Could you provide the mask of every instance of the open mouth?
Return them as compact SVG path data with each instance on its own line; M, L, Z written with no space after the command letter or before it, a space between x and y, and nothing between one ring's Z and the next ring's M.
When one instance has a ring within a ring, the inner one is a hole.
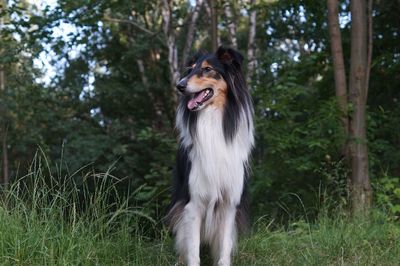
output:
M201 106L208 100L213 96L213 91L211 88L207 88L199 92L193 94L193 97L188 101L187 105L188 109L192 111L197 109Z

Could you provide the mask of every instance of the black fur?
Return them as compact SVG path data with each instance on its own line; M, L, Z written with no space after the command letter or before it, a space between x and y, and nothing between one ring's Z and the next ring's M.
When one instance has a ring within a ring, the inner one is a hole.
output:
M175 175L174 193L174 197L171 201L176 202L180 200L184 200L185 205L188 201L189 203L190 198L188 186L188 177L190 173L191 167L191 162L189 158L189 150L181 146L178 150L177 154L175 170L174 177Z
M182 122L189 127L189 131L192 137L193 138L195 134L197 118L197 112L192 112L186 107L186 103L187 103L190 97L190 95L182 95L180 101L178 108L182 110L183 116L182 115L183 120Z
M247 232L250 226L250 199L248 191L249 170L246 166L244 167L245 171L245 176L242 194L240 203L237 207L236 218L235 217L237 227L241 233Z
M231 141L236 134L239 122L239 118L244 114L248 127L252 116L252 104L250 95L246 85L244 77L242 73L241 67L243 60L243 56L239 53L232 49L220 47L216 53L219 60L222 63L224 70L222 74L228 85L228 97L224 112L224 116L223 127L226 140ZM245 111L242 115L241 111Z
M189 188L188 184L189 176L191 168L191 162L189 158L189 154L190 150L180 145L177 152L176 159L176 164L173 171L173 184L172 199L167 216L165 218L167 225L171 228L173 228L174 224L179 220L183 210L183 208L190 200Z

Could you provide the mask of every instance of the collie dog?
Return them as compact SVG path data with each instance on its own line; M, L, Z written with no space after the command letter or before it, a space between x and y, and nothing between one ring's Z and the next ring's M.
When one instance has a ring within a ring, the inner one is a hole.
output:
M174 173L174 191L171 205L167 218L175 237L176 249L180 256L180 261L191 266L200 264L200 244L209 244L216 265L230 265L232 253L237 240L237 235L248 223L247 204L247 184L249 165L249 156L254 143L253 128L253 107L250 95L245 83L242 68L243 56L238 52L230 48L220 47L215 54L198 53L188 65L188 69L183 78L178 81L177 88L181 93L176 118L176 125L180 138L180 143L177 156L177 163Z

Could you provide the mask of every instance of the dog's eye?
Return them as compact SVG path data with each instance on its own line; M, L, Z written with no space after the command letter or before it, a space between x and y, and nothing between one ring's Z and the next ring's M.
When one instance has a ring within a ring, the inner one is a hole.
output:
M187 68L184 74L184 76L186 76L190 74L192 72L193 68Z
M213 69L210 67L206 67L202 69L206 72L209 72Z

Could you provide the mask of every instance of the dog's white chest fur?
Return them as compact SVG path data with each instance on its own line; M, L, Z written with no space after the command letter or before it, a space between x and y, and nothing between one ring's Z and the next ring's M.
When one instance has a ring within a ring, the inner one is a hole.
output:
M198 114L196 129L196 135L192 140L192 149L189 155L192 163L191 173L189 179L189 188L191 197L198 199L207 205L219 201L229 201L225 203L236 206L240 202L244 181L244 173L250 151L253 144L253 139L252 130L248 128L247 123L243 118L238 126L237 132L232 141L228 141L224 136L223 127L223 114L222 110L210 107L203 110Z
M188 156L191 163L188 185L190 199L183 208L182 214L174 228L176 235L176 247L183 254L188 265L200 265L199 250L200 242L209 243L214 257L218 265L230 265L230 256L236 242L237 232L236 218L237 208L240 205L246 176L245 172L248 162L249 155L254 142L253 131L253 123L251 119L247 118L243 109L241 114L237 114L238 123L235 132L231 132L234 138L230 139L224 133L224 109L208 106L196 114L195 126L188 123L183 123L183 109L178 110L177 125L180 132L181 143L189 152ZM191 135L190 132L191 126L194 126Z

